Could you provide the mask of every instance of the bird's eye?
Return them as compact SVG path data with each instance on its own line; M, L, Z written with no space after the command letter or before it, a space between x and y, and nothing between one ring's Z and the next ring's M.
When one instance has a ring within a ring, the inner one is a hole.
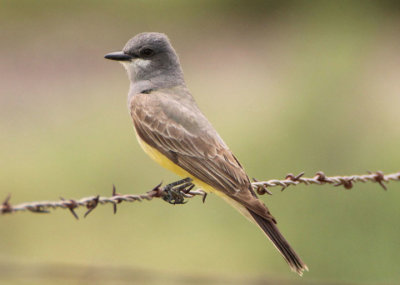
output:
M152 49L148 48L145 48L140 51L140 55L143 56L148 57L154 54L154 51Z

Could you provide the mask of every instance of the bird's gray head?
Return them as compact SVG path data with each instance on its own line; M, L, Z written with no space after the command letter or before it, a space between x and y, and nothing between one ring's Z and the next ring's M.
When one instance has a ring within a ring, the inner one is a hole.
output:
M118 52L114 52L106 55L105 58L121 62L127 70L132 86L139 91L144 88L166 88L184 84L183 74L180 65L178 57L175 51L171 45L167 36L161 33L141 33L129 40L124 47L122 51Z

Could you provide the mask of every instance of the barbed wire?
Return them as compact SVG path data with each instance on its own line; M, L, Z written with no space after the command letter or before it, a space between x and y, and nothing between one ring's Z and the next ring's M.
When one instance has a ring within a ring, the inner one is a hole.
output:
M29 202L13 205L10 202L11 195L8 195L4 201L0 206L0 214L8 214L23 211L28 211L36 213L49 213L51 209L68 209L76 219L80 219L74 210L78 208L87 208L84 218L99 205L112 204L114 215L117 210L117 204L124 202L140 202L145 200L149 201L155 198L161 198L165 201L171 204L185 204L187 200L196 196L202 196L204 202L208 194L203 189L197 189L193 190L194 185L189 177L166 185L161 188L161 183L149 191L143 194L118 194L114 185L111 197L101 197L100 195L82 198L78 200L61 198L57 201L49 201ZM272 194L268 188L280 186L282 191L291 186L295 186L300 184L311 185L319 185L332 184L335 186L342 186L346 189L351 189L355 183L360 182L364 183L369 182L377 183L385 190L387 190L386 184L392 181L400 181L400 172L385 175L380 171L363 175L339 176L326 176L322 171L318 171L312 178L303 177L304 172L296 175L290 173L282 180L273 179L266 181L259 181L253 178L254 182L252 184L253 188L259 195Z
M300 184L310 185L313 184L319 185L332 184L337 187L338 186L342 186L346 189L351 189L354 185L354 183L361 182L363 183L370 182L378 183L384 190L388 190L385 184L391 181L400 181L400 172L385 175L382 171L372 172L368 172L368 174L362 175L338 176L333 176L327 177L322 171L318 171L313 178L307 178L303 177L304 172L297 175L290 173L286 176L284 180L279 180L259 181L253 178L254 182L253 181L252 185L259 195L267 194L271 194L267 187L281 186L283 190L292 185L294 186Z

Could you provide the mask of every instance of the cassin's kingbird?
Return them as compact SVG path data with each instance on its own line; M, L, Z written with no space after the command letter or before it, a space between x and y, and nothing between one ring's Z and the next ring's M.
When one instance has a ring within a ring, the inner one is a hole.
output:
M250 220L256 223L273 243L288 263L291 269L301 275L307 267L295 252L279 231L276 225L276 221L267 208L257 197L252 188L250 180L239 162L211 124L199 109L185 83L183 74L177 54L171 45L166 35L159 33L141 33L130 39L121 51L108 54L104 58L118 61L124 65L130 80L130 88L128 98L128 105L133 121L139 143L145 152L159 164L183 177L190 177L194 183L208 192L213 192L220 196Z

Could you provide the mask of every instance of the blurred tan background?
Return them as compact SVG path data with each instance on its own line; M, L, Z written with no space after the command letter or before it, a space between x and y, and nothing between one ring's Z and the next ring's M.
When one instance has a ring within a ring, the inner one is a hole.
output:
M287 173L304 171L310 176L320 169L331 175L364 173L368 170L399 171L400 161L400 4L394 1L99 1L0 1L0 198L12 193L12 202L77 198L99 194L110 195L113 182L121 193L143 193L161 181L172 182L178 178L151 161L137 145L126 105L128 80L121 65L103 59L104 54L121 49L129 38L142 31L155 31L167 33L180 56L187 83L201 108L243 164L250 176L260 179L283 178ZM300 186L262 198L277 218L282 231L311 269L302 279L290 272L286 264L260 231L214 195L209 196L205 204L196 198L183 206L171 206L161 201L121 205L114 217L111 207L100 207L85 219L77 221L66 211L58 210L48 215L20 213L0 217L0 284L211 284L400 284L400 184L391 183L386 193L377 185L358 185L350 191L328 186Z

